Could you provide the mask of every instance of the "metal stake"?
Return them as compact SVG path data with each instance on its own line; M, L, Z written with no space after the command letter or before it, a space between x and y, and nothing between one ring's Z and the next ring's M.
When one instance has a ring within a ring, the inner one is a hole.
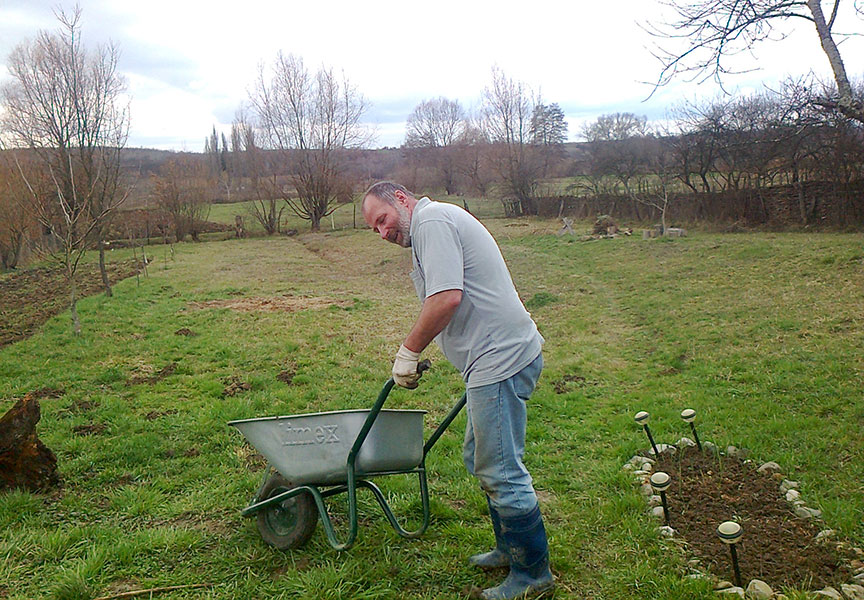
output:
M634 416L634 420L641 425L646 433L650 443L654 451L655 456L659 457L659 453L656 445L649 429L647 423L649 417L649 413L645 411L640 411Z
M667 500L665 491L668 489L671 484L671 478L667 473L658 471L651 475L650 482L653 489L660 494L666 526L670 525L670 519Z
M681 414L681 418L690 425L691 430L693 434L695 442L699 451L702 451L702 446L695 428L695 423L696 411L693 409L685 409Z
M735 582L738 587L743 587L742 583L737 554L736 545L744 533L739 523L732 521L727 521L720 524L717 529L717 533L722 542L730 546L730 551L735 578Z

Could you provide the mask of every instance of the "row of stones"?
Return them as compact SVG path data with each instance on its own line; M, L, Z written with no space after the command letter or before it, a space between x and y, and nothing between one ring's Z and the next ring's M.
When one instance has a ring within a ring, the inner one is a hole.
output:
M646 456L635 455L621 469L632 472L653 516L663 520L664 514L660 496L654 494L654 489L650 482L650 477L656 461ZM798 489L799 483L782 477L780 465L772 460L759 466L757 471L764 474L769 474L782 480L780 484L780 491L791 505L796 516L803 519L818 519L822 514L820 510L806 506ZM864 549L852 548L858 558L852 562L854 583L842 584L840 592L831 586L811 593L814 599L853 600L864 600ZM751 598L755 600L786 600L785 594L774 592L766 582L754 578L749 583L746 590L727 581L716 581L714 587L718 594ZM684 437L674 444L657 444L657 453L674 453L680 448L697 446L693 440ZM749 450L728 445L725 454L748 463L753 462L747 459ZM698 571L699 559L693 559L688 563L696 572L687 577L696 579L714 577ZM819 532L814 540L818 543L826 543L835 533L834 529L826 529ZM716 454L721 453L720 449L711 441L702 442L703 451ZM662 537L673 538L676 532L671 526L662 526L657 529ZM849 549L844 542L837 543L839 551ZM654 448L650 448L648 454L655 455Z

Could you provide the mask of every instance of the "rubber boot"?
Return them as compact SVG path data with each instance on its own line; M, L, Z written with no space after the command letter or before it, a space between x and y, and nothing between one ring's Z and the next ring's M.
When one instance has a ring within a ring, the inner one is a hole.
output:
M496 541L496 548L489 552L474 555L468 558L470 564L483 569L492 569L510 566L510 559L506 544L501 533L501 526L500 517L487 496L487 503L490 517Z
M487 600L511 600L536 597L552 590L554 586L554 577L549 568L548 547L546 533L538 505L528 513L510 518L500 517L502 535L510 553L510 571L503 583L496 587L483 590L482 597Z

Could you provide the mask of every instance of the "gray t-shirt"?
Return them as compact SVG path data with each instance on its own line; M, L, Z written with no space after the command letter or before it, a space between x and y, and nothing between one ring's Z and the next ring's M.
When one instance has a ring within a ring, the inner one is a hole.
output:
M497 244L485 227L468 212L451 204L435 202L424 197L416 204L411 217L410 230L413 266L411 277L420 300L446 290L458 289L462 291L462 300L451 320L435 340L449 361L462 372L467 387L477 387L502 381L519 372L539 355L543 341L533 321L521 302Z

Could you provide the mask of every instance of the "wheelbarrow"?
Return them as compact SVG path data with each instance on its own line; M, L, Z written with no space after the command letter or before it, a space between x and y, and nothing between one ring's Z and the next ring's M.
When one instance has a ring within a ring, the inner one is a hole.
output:
M386 382L371 410L347 410L229 421L269 463L255 497L241 514L256 517L257 528L264 541L276 548L283 550L302 547L313 535L319 515L329 543L337 550L346 550L354 544L358 534L357 488L370 489L390 524L400 536L413 539L422 535L429 526L430 514L425 460L428 453L465 405L465 394L457 403L424 444L423 437L423 410L395 410L382 408L395 383L392 378ZM377 477L413 473L418 474L423 516L419 530L407 531L400 525L380 488L369 479ZM339 540L325 503L325 499L347 492L349 531L345 540ZM429 360L420 363L418 373L429 367Z

